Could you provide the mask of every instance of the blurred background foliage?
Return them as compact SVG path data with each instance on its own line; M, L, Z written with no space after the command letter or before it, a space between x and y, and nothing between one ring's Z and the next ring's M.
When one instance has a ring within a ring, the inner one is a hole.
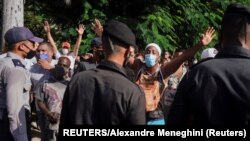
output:
M95 36L95 35L91 28L91 22L96 18L100 19L101 23L103 24L111 19L116 19L126 23L134 32L136 34L139 50L143 50L148 43L154 42L159 44L161 48L172 52L180 48L188 48L198 42L202 33L206 30L207 27L212 26L216 29L217 34L220 28L220 23L222 19L223 12L228 5L232 2L238 2L250 6L250 0L222 0L173 0L73 0L68 4L65 3L70 1L68 0L26 0L25 5L25 26L29 27L37 34L45 38L46 40L46 35L43 29L43 21L48 20L52 28L52 35L59 48L61 42L68 41L72 44L75 44L77 36L76 28L80 22L86 26L86 30L81 44L80 53L88 52L89 48L90 42ZM218 40L217 35L215 39L209 46L212 47L215 45Z

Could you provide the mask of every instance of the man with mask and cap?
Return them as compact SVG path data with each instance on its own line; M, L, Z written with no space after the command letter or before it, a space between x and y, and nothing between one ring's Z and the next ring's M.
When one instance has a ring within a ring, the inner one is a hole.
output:
M179 86L168 118L169 124L176 125L185 125L189 124L196 125L235 125L240 126L249 125L250 117L250 74L250 8L237 3L229 5L225 11L222 21L221 28L221 36L219 40L221 44L221 48L215 58L202 62L191 69L184 77Z
M102 38L104 52L106 57L95 69L84 71L77 74L73 77L66 90L63 101L63 108L62 110L60 128L69 125L83 125L104 124L108 125L127 124L129 125L134 124L145 124L145 96L139 87L128 79L124 67L130 55L130 51L136 44L135 36L129 27L123 23L117 21L111 20L104 27Z
M28 28L24 27L13 27L6 32L4 38L7 44L8 50L7 57L1 59L0 64L0 73L1 71L0 83L0 139L6 141L27 141L31 139L29 130L30 130L28 117L30 113L29 96L29 92L31 87L30 74L25 68L26 64L25 58L29 59L34 57L36 54L35 42L41 43L43 39L34 36L32 32Z
M166 84L168 77L176 71L181 65L185 61L190 58L194 56L197 51L204 45L208 45L214 36L214 30L212 27L207 29L207 30L203 35L198 44L191 48L186 50L182 54L177 57L173 59L168 63L160 66L159 64L162 51L158 44L153 43L148 44L145 49L145 65L140 61L135 61L134 70L137 70L137 74L136 83L141 86L144 91L146 99L146 106L147 124L152 125L150 124L165 125L164 113L165 109L164 102L164 96L162 96L167 85Z

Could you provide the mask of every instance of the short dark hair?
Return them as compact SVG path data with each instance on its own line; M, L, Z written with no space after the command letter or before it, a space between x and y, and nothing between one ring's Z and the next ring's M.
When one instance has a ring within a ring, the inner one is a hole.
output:
M14 49L16 45L16 43L14 44L9 44L11 45L7 44L6 43L7 47L7 50L10 51L14 50Z
M49 50L53 52L53 48L50 42L43 42L38 45L40 46L44 45L48 46Z
M16 46L18 43L12 43L12 44L9 44L6 42L6 44L5 45L7 46L7 51L13 51ZM25 42L25 41L22 41L22 42ZM27 40L26 40L27 41Z

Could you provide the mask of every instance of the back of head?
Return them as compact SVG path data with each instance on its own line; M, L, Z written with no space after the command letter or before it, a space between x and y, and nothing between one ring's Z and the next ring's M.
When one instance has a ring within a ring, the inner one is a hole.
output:
M221 39L223 43L231 42L233 41L240 44L240 39L246 39L246 27L250 22L250 9L238 3L233 3L228 6L224 14L221 27Z
M103 36L102 38L103 46L105 50L105 51L110 52L115 52L116 48L115 46L112 46L112 44L115 45L117 45L124 48L128 48L130 46L136 47L136 39L134 34L130 28L125 24L121 22L113 20L112 20L105 24L104 27Z

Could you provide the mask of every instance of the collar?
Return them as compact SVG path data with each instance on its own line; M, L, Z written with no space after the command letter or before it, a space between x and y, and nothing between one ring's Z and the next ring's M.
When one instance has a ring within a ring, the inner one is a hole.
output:
M219 53L214 57L217 58L223 58L227 57L229 58L233 57L236 58L249 58L250 60L250 52L249 50L244 48L240 46L229 46L227 47L226 47L219 51Z
M105 60L106 61L102 61L97 67L97 68L109 70L120 73L122 75L126 77L127 77L127 75L126 71L124 67L116 63L111 61Z
M7 57L9 57L13 59L17 59L21 61L21 62L25 67L27 64L27 62L22 58L16 54L12 52L8 52L7 55Z

